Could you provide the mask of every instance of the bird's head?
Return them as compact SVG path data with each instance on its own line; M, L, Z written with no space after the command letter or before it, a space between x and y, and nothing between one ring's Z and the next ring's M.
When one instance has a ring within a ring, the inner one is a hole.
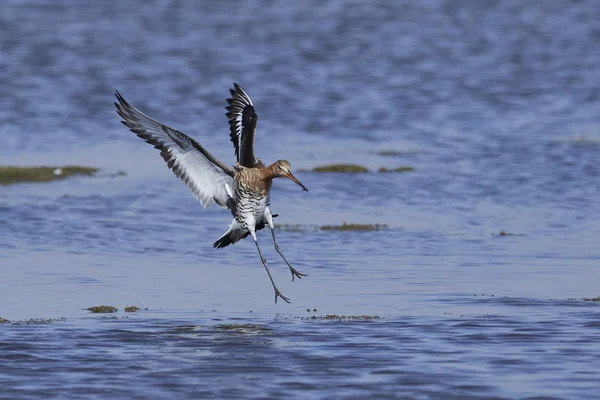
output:
M291 169L290 163L286 160L278 160L269 167L273 172L273 177L285 177L291 180L300 186L305 192L309 190L292 174Z

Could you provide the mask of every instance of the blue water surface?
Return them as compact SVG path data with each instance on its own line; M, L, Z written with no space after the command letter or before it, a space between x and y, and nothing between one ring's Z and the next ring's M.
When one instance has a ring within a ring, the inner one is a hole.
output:
M600 386L600 303L586 300L600 296L600 3L596 1L319 1L158 1L97 2L5 0L0 17L0 165L88 165L102 168L96 177L77 177L46 184L0 186L0 317L10 321L0 325L0 399L65 398L233 398L581 399L598 397ZM219 251L211 245L227 229L231 215L214 205L205 210L167 168L158 153L122 126L112 104L115 89L143 112L195 138L226 165L235 163L223 106L234 81L252 96L259 118L255 152L266 163L287 158L308 194L286 179L274 181L272 204L282 228L276 232L284 254L305 277L292 283L288 269L274 250L267 230L257 235L279 289L293 302L275 304L272 289L251 239ZM322 174L308 172L312 167L339 162L361 164L373 171L411 165L413 173ZM359 232L321 231L317 226L343 223L386 224L386 230ZM116 314L94 315L84 309L102 303L120 308ZM123 312L130 304L142 308L136 313Z

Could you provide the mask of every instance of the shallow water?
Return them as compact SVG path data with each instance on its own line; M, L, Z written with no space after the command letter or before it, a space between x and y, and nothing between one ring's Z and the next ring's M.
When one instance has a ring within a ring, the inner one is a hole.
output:
M0 325L0 398L459 398L594 398L600 387L600 303L582 300L600 295L600 164L600 57L599 4L593 1L524 3L519 1L463 2L432 0L420 2L281 2L211 3L155 1L85 5L74 2L7 1L0 16L0 140L1 165L91 165L103 168L98 177L0 187L0 316L13 322ZM112 105L114 88L146 113L196 138L223 162L234 163L223 106L232 82L239 82L252 97L260 117L255 149L266 163L285 157L296 171L334 162L356 162L371 169L412 165L416 172L396 174L295 174L311 190L306 194L289 181L275 181L271 202L281 224L323 225L347 222L388 224L388 230L369 232L280 230L277 238L287 258L308 277L291 283L289 271L272 247L269 232L260 231L259 239L279 288L293 303L274 303L270 284L250 239L220 251L210 245L226 230L230 215L214 205L205 211L167 169L156 151L122 127ZM110 304L121 310L113 315L90 315L87 306ZM372 321L327 320L322 316L380 316ZM127 305L141 306L139 313L124 313ZM390 149L401 154L380 155Z

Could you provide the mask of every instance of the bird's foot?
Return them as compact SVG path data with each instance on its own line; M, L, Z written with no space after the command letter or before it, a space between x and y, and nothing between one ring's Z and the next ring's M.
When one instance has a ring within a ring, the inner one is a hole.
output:
M280 298L287 303L289 303L291 302L290 299L282 295L280 291L275 287L275 303L277 303L278 296Z
M301 276L306 276L308 275L299 272L291 266L288 265L290 269L292 276L292 282L293 282L295 277L297 277L300 279L303 277Z

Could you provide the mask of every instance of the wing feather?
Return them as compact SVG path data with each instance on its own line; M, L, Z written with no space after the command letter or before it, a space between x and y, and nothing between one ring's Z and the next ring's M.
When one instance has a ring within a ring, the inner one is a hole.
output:
M227 112L226 115L228 119L230 127L230 137L233 144L237 160L241 165L250 168L254 167L258 164L254 154L254 136L258 117L255 111L252 101L247 93L236 83L234 83L234 88L229 90L232 97L227 99L228 105L226 108Z
M116 95L119 102L115 104L118 113L123 119L122 123L138 136L159 150L167 165L182 182L186 184L198 200L206 207L213 201L220 206L228 208L228 202L227 185L233 186L233 178L234 172L214 157L192 138L149 117L128 103L117 90Z

